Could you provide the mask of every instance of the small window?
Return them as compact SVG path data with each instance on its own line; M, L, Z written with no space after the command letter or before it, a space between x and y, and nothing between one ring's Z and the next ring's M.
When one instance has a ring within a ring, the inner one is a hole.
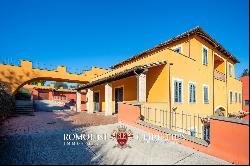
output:
M242 101L241 97L241 93L239 93L239 103L243 102Z
M195 128L191 128L190 131L190 136L196 137L196 129Z
M193 83L189 83L189 103L195 103L196 101L196 85Z
M232 77L232 64L229 64L229 76Z
M209 102L209 90L207 85L204 85L203 88L203 98L204 104L208 104Z
M236 91L235 94L235 103L237 103L238 95Z
M176 46L178 47L173 48L174 51L178 53L182 53L182 47L180 46Z
M207 65L208 63L208 49L207 48L203 46L202 49L202 61L203 65Z
M232 104L233 98L233 94L231 90L230 92L230 104Z
M183 96L182 91L182 81L176 80L174 82L174 102L177 103L182 103L182 94Z
M245 106L249 106L249 100L245 100L244 103Z

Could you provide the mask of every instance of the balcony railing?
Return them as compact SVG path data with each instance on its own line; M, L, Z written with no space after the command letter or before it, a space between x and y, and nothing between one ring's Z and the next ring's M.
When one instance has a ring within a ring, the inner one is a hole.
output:
M221 81L226 81L226 75L223 73L219 71L215 70L214 73L214 78Z

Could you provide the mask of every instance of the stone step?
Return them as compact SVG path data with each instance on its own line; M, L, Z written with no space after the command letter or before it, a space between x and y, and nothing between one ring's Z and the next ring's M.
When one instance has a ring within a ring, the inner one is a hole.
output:
M33 105L16 105L16 107L33 107Z
M30 106L22 107L24 106L20 107L16 107L16 109L27 109L31 108L32 109L34 107Z
M31 101L20 100L16 100L16 107L25 106L33 106L33 102Z
M20 109L16 109L16 112L33 112L33 109L24 109L26 110Z
M30 115L34 115L34 113L33 102L31 101L17 100L16 103L16 114Z

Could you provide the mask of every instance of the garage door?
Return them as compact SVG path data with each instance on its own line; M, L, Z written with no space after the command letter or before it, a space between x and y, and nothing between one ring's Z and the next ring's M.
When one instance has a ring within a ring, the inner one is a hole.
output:
M47 92L39 92L38 97L39 100L49 100L49 93Z

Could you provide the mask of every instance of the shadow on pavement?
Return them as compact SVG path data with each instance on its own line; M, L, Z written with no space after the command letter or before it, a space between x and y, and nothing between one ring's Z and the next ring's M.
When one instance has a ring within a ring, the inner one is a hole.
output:
M65 145L64 134L72 133L86 134L84 127L104 124L115 123L118 121L113 117L109 118L101 115L91 114L87 114L86 112L60 111L51 111L54 110L59 110L65 108L58 106L58 107L45 102L39 105L41 109L37 112L35 112L35 116L27 116L23 115L11 117L4 122L0 127L0 165L11 164L75 164L94 165L102 163L102 156L96 156L95 152L85 142L83 139L79 145ZM81 131L76 129L81 128Z

